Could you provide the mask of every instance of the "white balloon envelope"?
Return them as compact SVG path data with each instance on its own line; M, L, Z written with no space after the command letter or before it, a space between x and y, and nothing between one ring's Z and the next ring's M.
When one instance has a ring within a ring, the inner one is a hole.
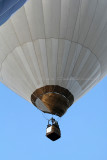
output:
M31 102L38 108L44 112L55 114L61 117L71 105L71 104L77 100L82 96L90 89L100 81L107 73L107 0L28 0L23 7L16 12L7 22L0 27L0 81L3 83L15 92L30 102Z

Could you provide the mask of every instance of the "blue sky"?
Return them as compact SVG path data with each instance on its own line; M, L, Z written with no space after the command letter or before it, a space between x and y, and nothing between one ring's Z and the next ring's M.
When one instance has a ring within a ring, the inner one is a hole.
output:
M22 98L17 95L9 89L0 83L0 160L34 160L38 159L40 160L45 159L49 159L53 160L57 159L66 160L64 159L71 160L107 160L107 77L102 80L102 81L83 97L71 107L65 115L61 118L59 122L61 130L62 137L59 141L53 142L46 138L45 134L47 122L42 113L38 110L31 104Z

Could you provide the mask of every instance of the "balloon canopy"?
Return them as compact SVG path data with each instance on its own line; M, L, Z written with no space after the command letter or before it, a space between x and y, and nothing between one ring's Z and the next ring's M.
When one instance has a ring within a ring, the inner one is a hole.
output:
M0 81L3 83L15 92L30 102L31 102L39 109L44 112L49 113L55 114L61 117L71 105L72 103L76 101L95 85L107 74L107 0L28 0L23 7L16 12L9 20L0 27Z

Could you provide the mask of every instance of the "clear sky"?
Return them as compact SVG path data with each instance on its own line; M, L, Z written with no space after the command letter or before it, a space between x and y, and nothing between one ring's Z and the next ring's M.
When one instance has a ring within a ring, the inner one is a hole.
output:
M60 159L61 160L107 160L107 77L77 102L69 109L65 116L61 118L59 122L62 134L62 138L55 142L53 142L46 138L45 133L46 135L46 128L47 122L43 115L42 115L41 111L37 110L34 106L22 98L17 95L9 89L0 83L0 160L41 160L45 159L56 160Z

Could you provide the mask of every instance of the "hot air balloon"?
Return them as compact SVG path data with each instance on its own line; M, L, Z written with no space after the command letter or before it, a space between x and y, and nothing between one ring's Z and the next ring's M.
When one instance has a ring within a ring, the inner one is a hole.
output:
M0 26L0 81L7 86L16 93L28 101L32 103L40 110L45 113L49 113L60 117L64 115L68 108L82 96L98 83L102 78L106 76L107 72L107 0L28 0L9 20ZM58 126L55 120L51 119L52 123L51 127L56 125L58 130ZM52 132L51 128L47 131ZM57 133L60 135L59 130Z

